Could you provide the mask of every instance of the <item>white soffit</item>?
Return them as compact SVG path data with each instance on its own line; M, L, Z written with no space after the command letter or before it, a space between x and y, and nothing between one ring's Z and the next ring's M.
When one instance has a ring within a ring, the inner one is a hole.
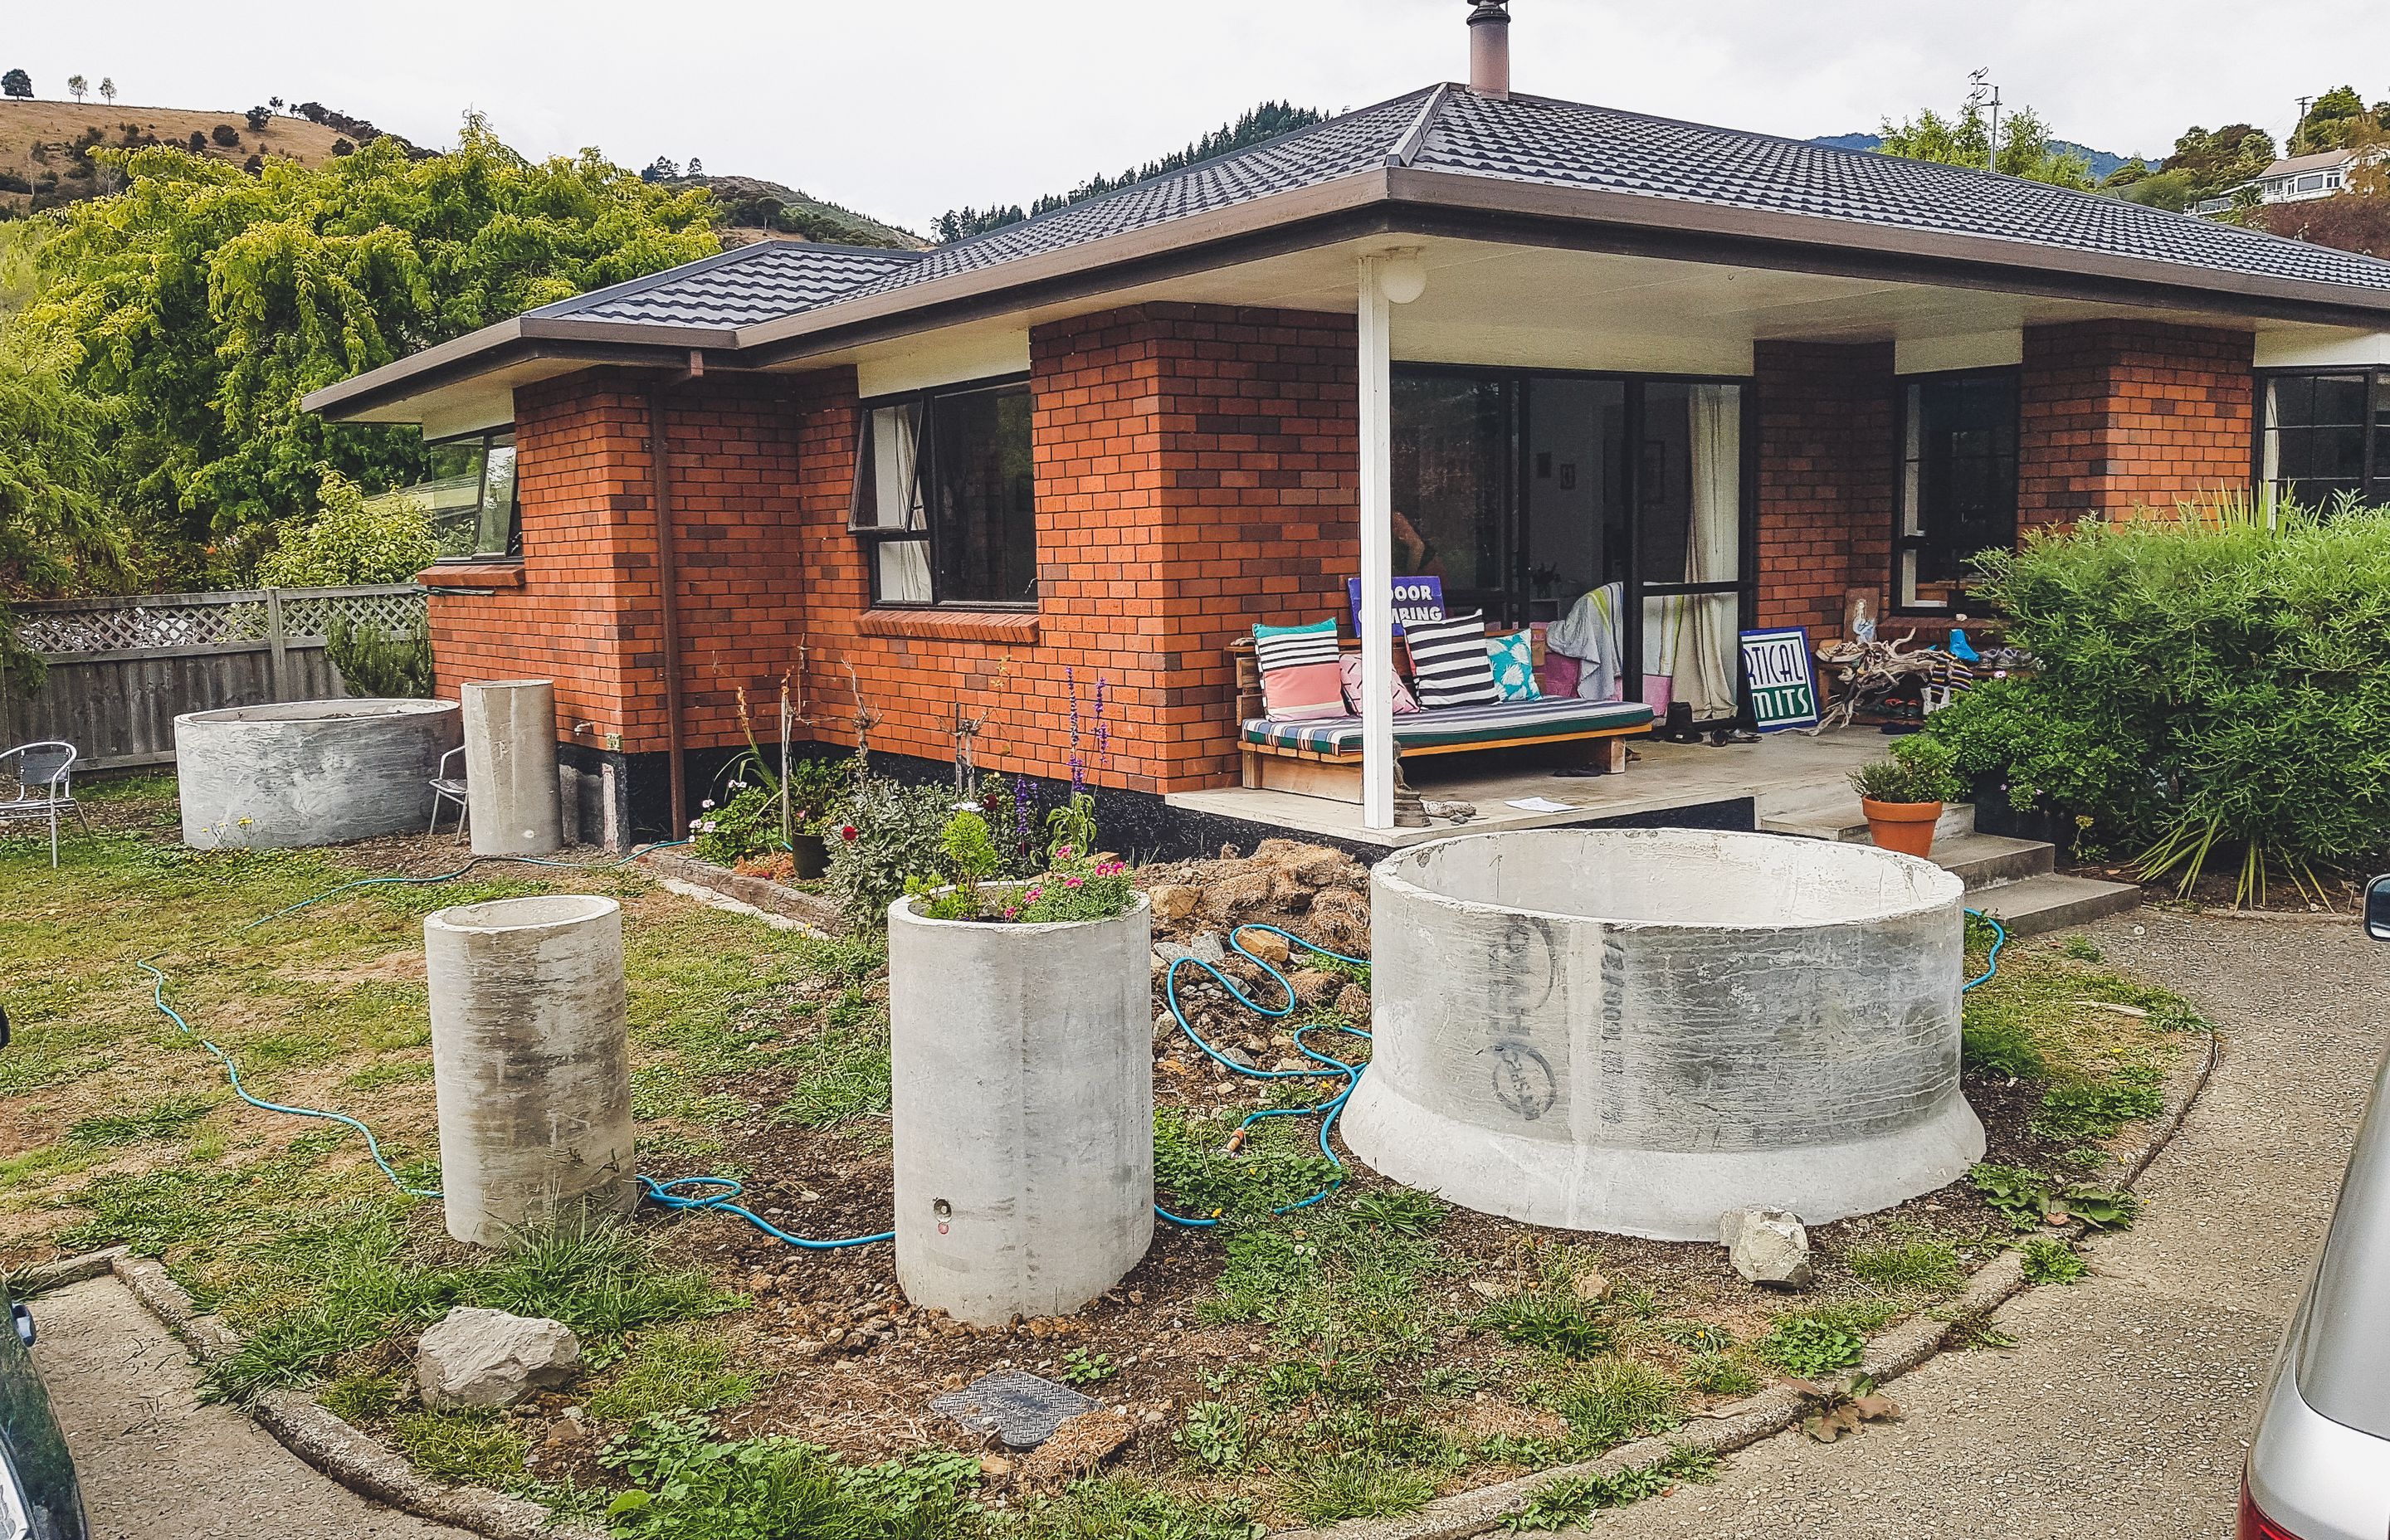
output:
M2322 367L2356 366L2390 366L2390 332L2367 332L2347 328L2284 327L2259 330L2256 336L2255 364L2257 368Z
M1394 362L1612 372L1749 377L1754 371L1754 350L1750 339L1679 333L1660 335L1613 330L1581 331L1532 326L1504 327L1465 324L1415 323L1398 312L1394 323Z
M515 416L511 391L433 395L425 402L421 417L421 432L427 442L510 425Z
M859 395L867 399L1001 376L1025 374L1030 368L1029 332L1025 327L972 326L925 333L872 348L855 359Z
M2021 366L2023 359L2023 332L2022 327L1956 335L1896 338L1895 343L1895 373L1904 375Z

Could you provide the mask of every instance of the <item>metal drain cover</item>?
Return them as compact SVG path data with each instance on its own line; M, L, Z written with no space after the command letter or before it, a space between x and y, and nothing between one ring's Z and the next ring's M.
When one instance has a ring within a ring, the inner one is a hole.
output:
M992 1370L961 1390L939 1394L930 1403L932 1410L953 1418L980 1434L995 1433L1009 1449L1032 1449L1051 1438L1064 1420L1099 1408L1101 1404L1068 1387L1017 1368Z

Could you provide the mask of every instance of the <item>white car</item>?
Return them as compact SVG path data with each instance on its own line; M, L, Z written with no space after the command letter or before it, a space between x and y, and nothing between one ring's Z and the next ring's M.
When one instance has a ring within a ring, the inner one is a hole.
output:
M2244 1472L2237 1533L2240 1540L2390 1540L2390 1059L2385 1061L2358 1137L2319 1265L2284 1340ZM2365 921L2369 937L2390 942L2390 876L2374 879L2367 892Z

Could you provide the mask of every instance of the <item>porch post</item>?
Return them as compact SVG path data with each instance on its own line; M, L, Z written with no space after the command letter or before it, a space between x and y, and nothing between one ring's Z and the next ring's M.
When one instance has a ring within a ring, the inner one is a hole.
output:
M1363 824L1368 830L1394 828L1394 748L1392 720L1394 671L1392 643L1390 358L1391 305L1382 281L1386 254L1360 256L1358 290L1359 624L1363 677Z

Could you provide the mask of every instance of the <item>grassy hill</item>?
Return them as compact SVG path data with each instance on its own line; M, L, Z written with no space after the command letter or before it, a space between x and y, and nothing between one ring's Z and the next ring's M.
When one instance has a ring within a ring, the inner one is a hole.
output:
M718 220L726 244L741 245L759 239L798 237L837 244L921 250L929 243L914 233L776 182L742 176L700 175L663 177L662 184L676 190L700 186L712 191L719 212Z
M188 148L193 134L200 135L206 155L240 166L252 155L281 156L313 166L332 159L341 131L288 115L272 117L263 131L251 131L241 109L204 110L60 101L0 99L0 207L15 214L113 190L83 152L86 147L172 143ZM218 144L215 132L221 127L232 132L233 144Z

